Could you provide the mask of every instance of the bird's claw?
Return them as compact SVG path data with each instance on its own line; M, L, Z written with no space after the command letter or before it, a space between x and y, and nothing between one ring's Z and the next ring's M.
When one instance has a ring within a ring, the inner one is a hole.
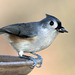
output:
M33 69L35 67L40 68L42 66L42 62L43 60L41 56L40 55L37 59L41 59L41 62L37 64L37 63L36 58L30 57L30 58L34 63L33 67L30 68ZM37 65L38 65L38 66L37 67Z
M40 68L41 67L43 62L43 59L39 54L38 59L41 59L41 62L37 64L39 64L40 65L35 67Z
M38 68L40 68L42 66L42 63L43 63L43 58L41 56L35 53L31 52L32 54L37 56L37 59L41 59L41 62L40 63L38 63L39 66L37 66L37 63L36 63L36 65L35 65L35 62L34 63L35 66ZM36 58L34 58L36 60ZM38 62L36 61L36 62Z
M41 67L43 62L43 58L39 55L35 53L31 52L32 54L37 56L37 58L36 58L29 56L24 55L21 57L19 58L23 58L32 60L34 62L33 67L30 68L33 69L35 67L40 68ZM36 59L40 59L41 60L40 64L39 62L38 64Z
M37 63L36 58L32 57L29 58L34 62L34 64L31 68L32 70L35 66L36 68Z

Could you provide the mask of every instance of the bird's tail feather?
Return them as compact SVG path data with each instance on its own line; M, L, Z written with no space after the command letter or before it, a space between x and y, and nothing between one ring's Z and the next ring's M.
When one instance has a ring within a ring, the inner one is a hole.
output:
M0 28L0 29L0 34L6 33L1 29L3 28Z

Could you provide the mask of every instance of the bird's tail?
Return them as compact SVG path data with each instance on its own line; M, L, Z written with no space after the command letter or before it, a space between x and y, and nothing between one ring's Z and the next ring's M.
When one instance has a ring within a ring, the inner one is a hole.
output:
M1 29L3 28L0 28L0 29L0 34L6 33Z

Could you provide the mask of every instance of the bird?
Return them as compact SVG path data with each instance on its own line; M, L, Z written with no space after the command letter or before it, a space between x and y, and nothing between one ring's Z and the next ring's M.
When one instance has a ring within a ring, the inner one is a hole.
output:
M42 61L38 64L40 66L37 66L37 62L35 58L33 57L29 57L31 61L32 60L34 63L33 68L35 67L40 68L42 65L43 59L40 55L35 53L36 52L43 50L50 46L52 43L56 38L59 33L64 33L64 32L68 33L68 32L62 25L61 21L57 18L51 15L47 14L46 13L46 17L40 21L35 22L21 23L13 24L5 26L1 28L0 29L0 34L4 34L8 41L11 45L18 53L19 56L22 57L24 56L24 53L30 53L36 56L38 56L36 57Z

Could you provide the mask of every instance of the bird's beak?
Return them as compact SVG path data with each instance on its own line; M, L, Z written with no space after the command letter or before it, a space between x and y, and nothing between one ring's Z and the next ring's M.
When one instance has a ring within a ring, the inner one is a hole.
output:
M57 27L56 30L61 33L67 32L65 33L67 33L69 32L63 27L59 29Z

